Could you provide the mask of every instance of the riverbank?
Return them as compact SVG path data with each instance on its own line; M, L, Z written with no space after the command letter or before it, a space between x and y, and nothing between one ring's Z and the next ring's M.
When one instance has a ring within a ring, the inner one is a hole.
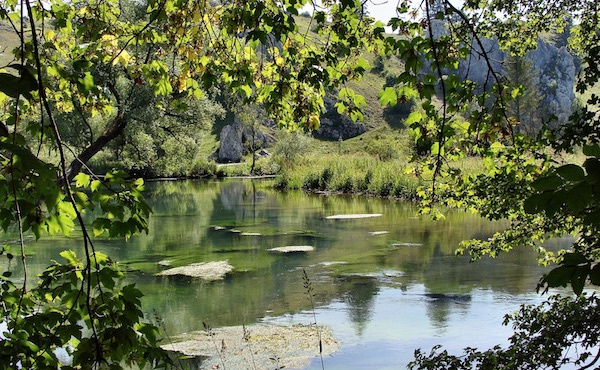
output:
M300 189L311 192L330 194L351 194L408 200L418 200L417 190L421 182L412 172L406 162L398 160L390 161L381 161L371 157L364 156L346 155L307 162L303 164L282 170L275 179L273 185L277 190L295 190Z

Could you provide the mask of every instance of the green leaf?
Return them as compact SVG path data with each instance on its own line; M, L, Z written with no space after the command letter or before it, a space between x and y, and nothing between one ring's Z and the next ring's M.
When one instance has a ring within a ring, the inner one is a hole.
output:
M568 181L572 181L574 182L583 180L585 176L585 171L579 166L572 164L567 164L556 169L557 173L564 179Z
M353 101L355 106L360 108L365 107L367 106L366 99L361 95L355 95Z
M20 77L7 73L0 73L0 91L13 98L17 98L20 94L27 99L32 101L32 96L30 92L38 89L37 81L30 68L17 64L12 64L8 66L20 72Z
M578 252L569 252L564 255L563 258L562 264L568 266L576 266L590 262L588 260L582 253Z
M410 126L415 123L421 122L424 117L425 116L421 113L419 112L412 112L407 118L405 121L405 125L408 126Z
M544 276L542 282L546 284L551 288L558 287L566 287L571 280L571 278L576 268L571 266L561 266L554 269Z
M358 70L367 71L371 69L371 67L368 61L365 59L361 57L356 61L356 65Z
M600 161L596 158L589 158L584 162L584 166L586 170L587 174L587 176L586 181L592 184L596 184L596 183L600 182Z
M166 78L162 78L153 84L153 88L155 95L160 96L165 96L169 95L172 91L172 87L168 79Z
M86 72L83 78L79 78L78 80L84 92L88 92L94 89L96 85L95 84L94 79L90 72Z
M600 144L596 144L594 145L587 145L583 147L583 153L588 156L597 157L595 158L600 158Z
M554 174L547 176L539 178L532 183L533 188L537 190L543 191L550 190L554 190L563 185L563 180L558 176Z
M392 87L386 87L386 88L378 93L378 97L379 101L382 106L386 106L389 105L393 107L397 104L397 95L396 90Z
M77 187L88 187L90 183L90 176L84 173L79 173L73 178L75 182Z
M71 250L66 250L59 253L59 255L65 259L71 266L75 266L79 265L79 261L76 256L75 252Z
M582 294L589 272L589 267L587 264L586 266L578 267L575 271L571 279L571 285L573 290L576 295Z
M600 263L598 263L591 269L589 275L591 283L595 285L600 285Z
M106 267L99 271L99 277L101 284L108 288L109 289L113 289L115 285L115 279L119 275L113 270L109 267Z
M252 95L252 88L248 85L241 85L240 88L245 94L247 98L250 98Z
M532 214L538 213L546 209L547 206L553 195L553 193L547 192L535 194L526 199L523 204L525 212Z
M97 191L101 188L102 184L100 180L93 180L91 183L91 184L90 188L92 192L96 192Z
M582 182L572 188L568 193L568 197L566 203L568 207L574 214L578 214L586 208L591 202L592 190L591 185L586 182Z

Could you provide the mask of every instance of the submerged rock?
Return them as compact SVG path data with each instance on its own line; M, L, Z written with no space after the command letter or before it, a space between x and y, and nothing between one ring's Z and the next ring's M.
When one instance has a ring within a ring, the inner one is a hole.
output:
M391 248L404 247L412 247L423 246L423 244L419 243L410 243L405 242L401 243L394 243L390 245Z
M335 352L339 347L339 342L333 337L331 329L326 327L300 325L286 326L260 323L248 326L238 326L218 328L184 334L175 338L173 343L161 347L166 350L181 353L187 356L200 357L209 357L201 364L201 369L211 369L220 368L239 369L302 368L308 365L312 358L319 356L319 333L321 340L323 356L327 356Z
M348 262L342 261L326 261L319 263L319 264L326 267L330 266L339 265L343 265L348 264Z
M427 293L423 295L425 296L436 301L450 301L463 302L467 302L471 301L471 295L467 294L461 294L463 295L455 294L431 293Z
M367 218L380 217L383 215L381 214L337 214L339 215L334 215L326 217L326 219L358 219Z
M315 248L312 246L287 246L283 247L277 247L266 250L270 252L283 253L298 253L309 252L314 251Z
M226 274L230 273L234 269L232 265L230 265L228 261L213 261L215 262L198 263L172 268L161 272L156 275L161 276L172 276L176 275L193 277L211 281L223 279Z

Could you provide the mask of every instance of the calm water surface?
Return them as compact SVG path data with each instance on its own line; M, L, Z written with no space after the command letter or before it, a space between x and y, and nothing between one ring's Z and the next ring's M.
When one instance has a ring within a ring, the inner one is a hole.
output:
M317 322L333 328L335 336L342 342L340 350L324 360L326 369L401 369L410 361L416 348L428 350L438 343L455 353L468 346L484 348L505 343L511 329L501 325L504 314L515 311L521 304L541 302L534 288L543 270L535 265L535 254L529 250L517 250L496 260L485 259L471 265L466 257L456 257L453 252L462 239L487 238L503 226L463 212L449 212L445 221L434 222L424 217L416 217L417 208L410 204L354 197L307 195L300 192L279 193L269 190L261 181L228 180L217 182L187 181L148 184L148 198L155 212L150 221L151 233L134 237L127 241L100 239L95 246L134 271L129 276L145 294L144 308L161 316L170 335L203 329L203 321L213 326L249 324L259 321L309 324L314 321L302 282L302 269L306 270L315 291ZM209 283L196 279L154 276L163 269L158 262L166 260L177 266L200 262L228 260L236 269L223 280ZM39 272L64 249L80 250L78 240L57 238L28 243L28 269ZM310 253L281 255L269 253L266 249L290 245L312 245L316 250ZM350 220L327 220L327 216L350 213L379 213L382 217ZM568 240L559 240L554 247L567 247ZM310 368L320 368L320 362L313 361ZM18 273L20 267L14 264L11 269Z

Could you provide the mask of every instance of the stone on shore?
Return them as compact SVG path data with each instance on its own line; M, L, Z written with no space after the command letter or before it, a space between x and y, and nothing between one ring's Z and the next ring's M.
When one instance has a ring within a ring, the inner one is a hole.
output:
M213 369L218 368L239 369L302 368L308 365L313 358L319 356L319 333L324 357L336 352L339 347L339 342L333 337L331 329L326 327L310 325L298 325L288 326L260 323L244 327L239 326L216 328L206 331L199 331L180 335L173 339L175 343L163 345L162 348L168 351L177 352L187 356L198 357L209 357L201 364L201 369Z
M176 275L192 277L210 281L219 280L223 279L226 274L230 273L234 269L232 265L230 265L228 261L213 261L215 262L195 263L189 265L172 268L161 272L156 275L161 276L172 276Z

